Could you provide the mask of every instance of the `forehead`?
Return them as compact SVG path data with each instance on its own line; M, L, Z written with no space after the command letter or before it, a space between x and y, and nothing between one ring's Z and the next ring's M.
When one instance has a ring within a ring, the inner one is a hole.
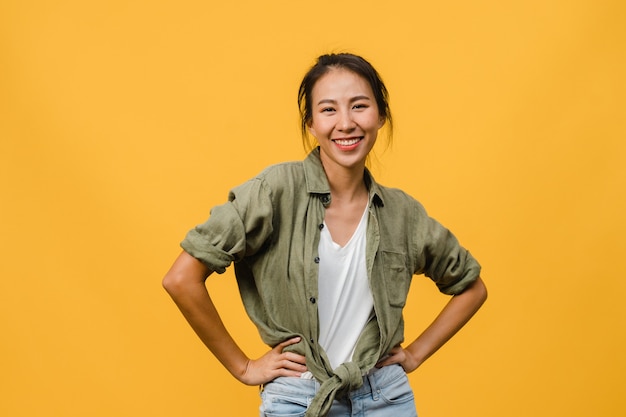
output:
M367 96L373 99L373 93L371 87L366 79L354 72L343 68L332 68L318 80L313 87L312 92L313 103L317 103L318 100L331 99L350 98L356 96Z

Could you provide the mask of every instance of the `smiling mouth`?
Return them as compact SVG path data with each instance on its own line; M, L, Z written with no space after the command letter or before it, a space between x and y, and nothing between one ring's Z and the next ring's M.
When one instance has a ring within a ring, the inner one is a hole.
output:
M360 137L356 138L344 139L335 139L332 141L341 146L350 146L355 144L359 142L362 138Z

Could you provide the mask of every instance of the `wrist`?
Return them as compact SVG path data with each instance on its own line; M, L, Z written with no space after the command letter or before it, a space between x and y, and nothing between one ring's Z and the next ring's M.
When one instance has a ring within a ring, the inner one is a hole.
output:
M407 358L407 364L410 368L409 373L420 367L423 363L428 357L422 354L421 353L418 347L417 347L412 344L405 349L406 354Z

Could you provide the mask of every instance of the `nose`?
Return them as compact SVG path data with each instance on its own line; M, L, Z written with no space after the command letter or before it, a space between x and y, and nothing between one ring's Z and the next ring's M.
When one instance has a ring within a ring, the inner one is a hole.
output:
M337 127L340 131L349 131L353 130L356 126L356 124L350 112L348 111L342 111L344 112L340 112Z

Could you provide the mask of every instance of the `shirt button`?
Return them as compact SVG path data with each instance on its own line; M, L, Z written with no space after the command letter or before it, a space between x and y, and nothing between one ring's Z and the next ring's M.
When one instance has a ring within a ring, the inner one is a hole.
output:
M315 297L312 297L308 300L313 304L317 303L316 302L316 301Z
M315 263L319 263L320 262L320 258L319 257L315 257L314 260Z
M314 344L314 340L312 337L310 340L311 345L312 344Z
M324 224L322 223L321 225L320 223L318 227L320 231L321 230L324 228Z

